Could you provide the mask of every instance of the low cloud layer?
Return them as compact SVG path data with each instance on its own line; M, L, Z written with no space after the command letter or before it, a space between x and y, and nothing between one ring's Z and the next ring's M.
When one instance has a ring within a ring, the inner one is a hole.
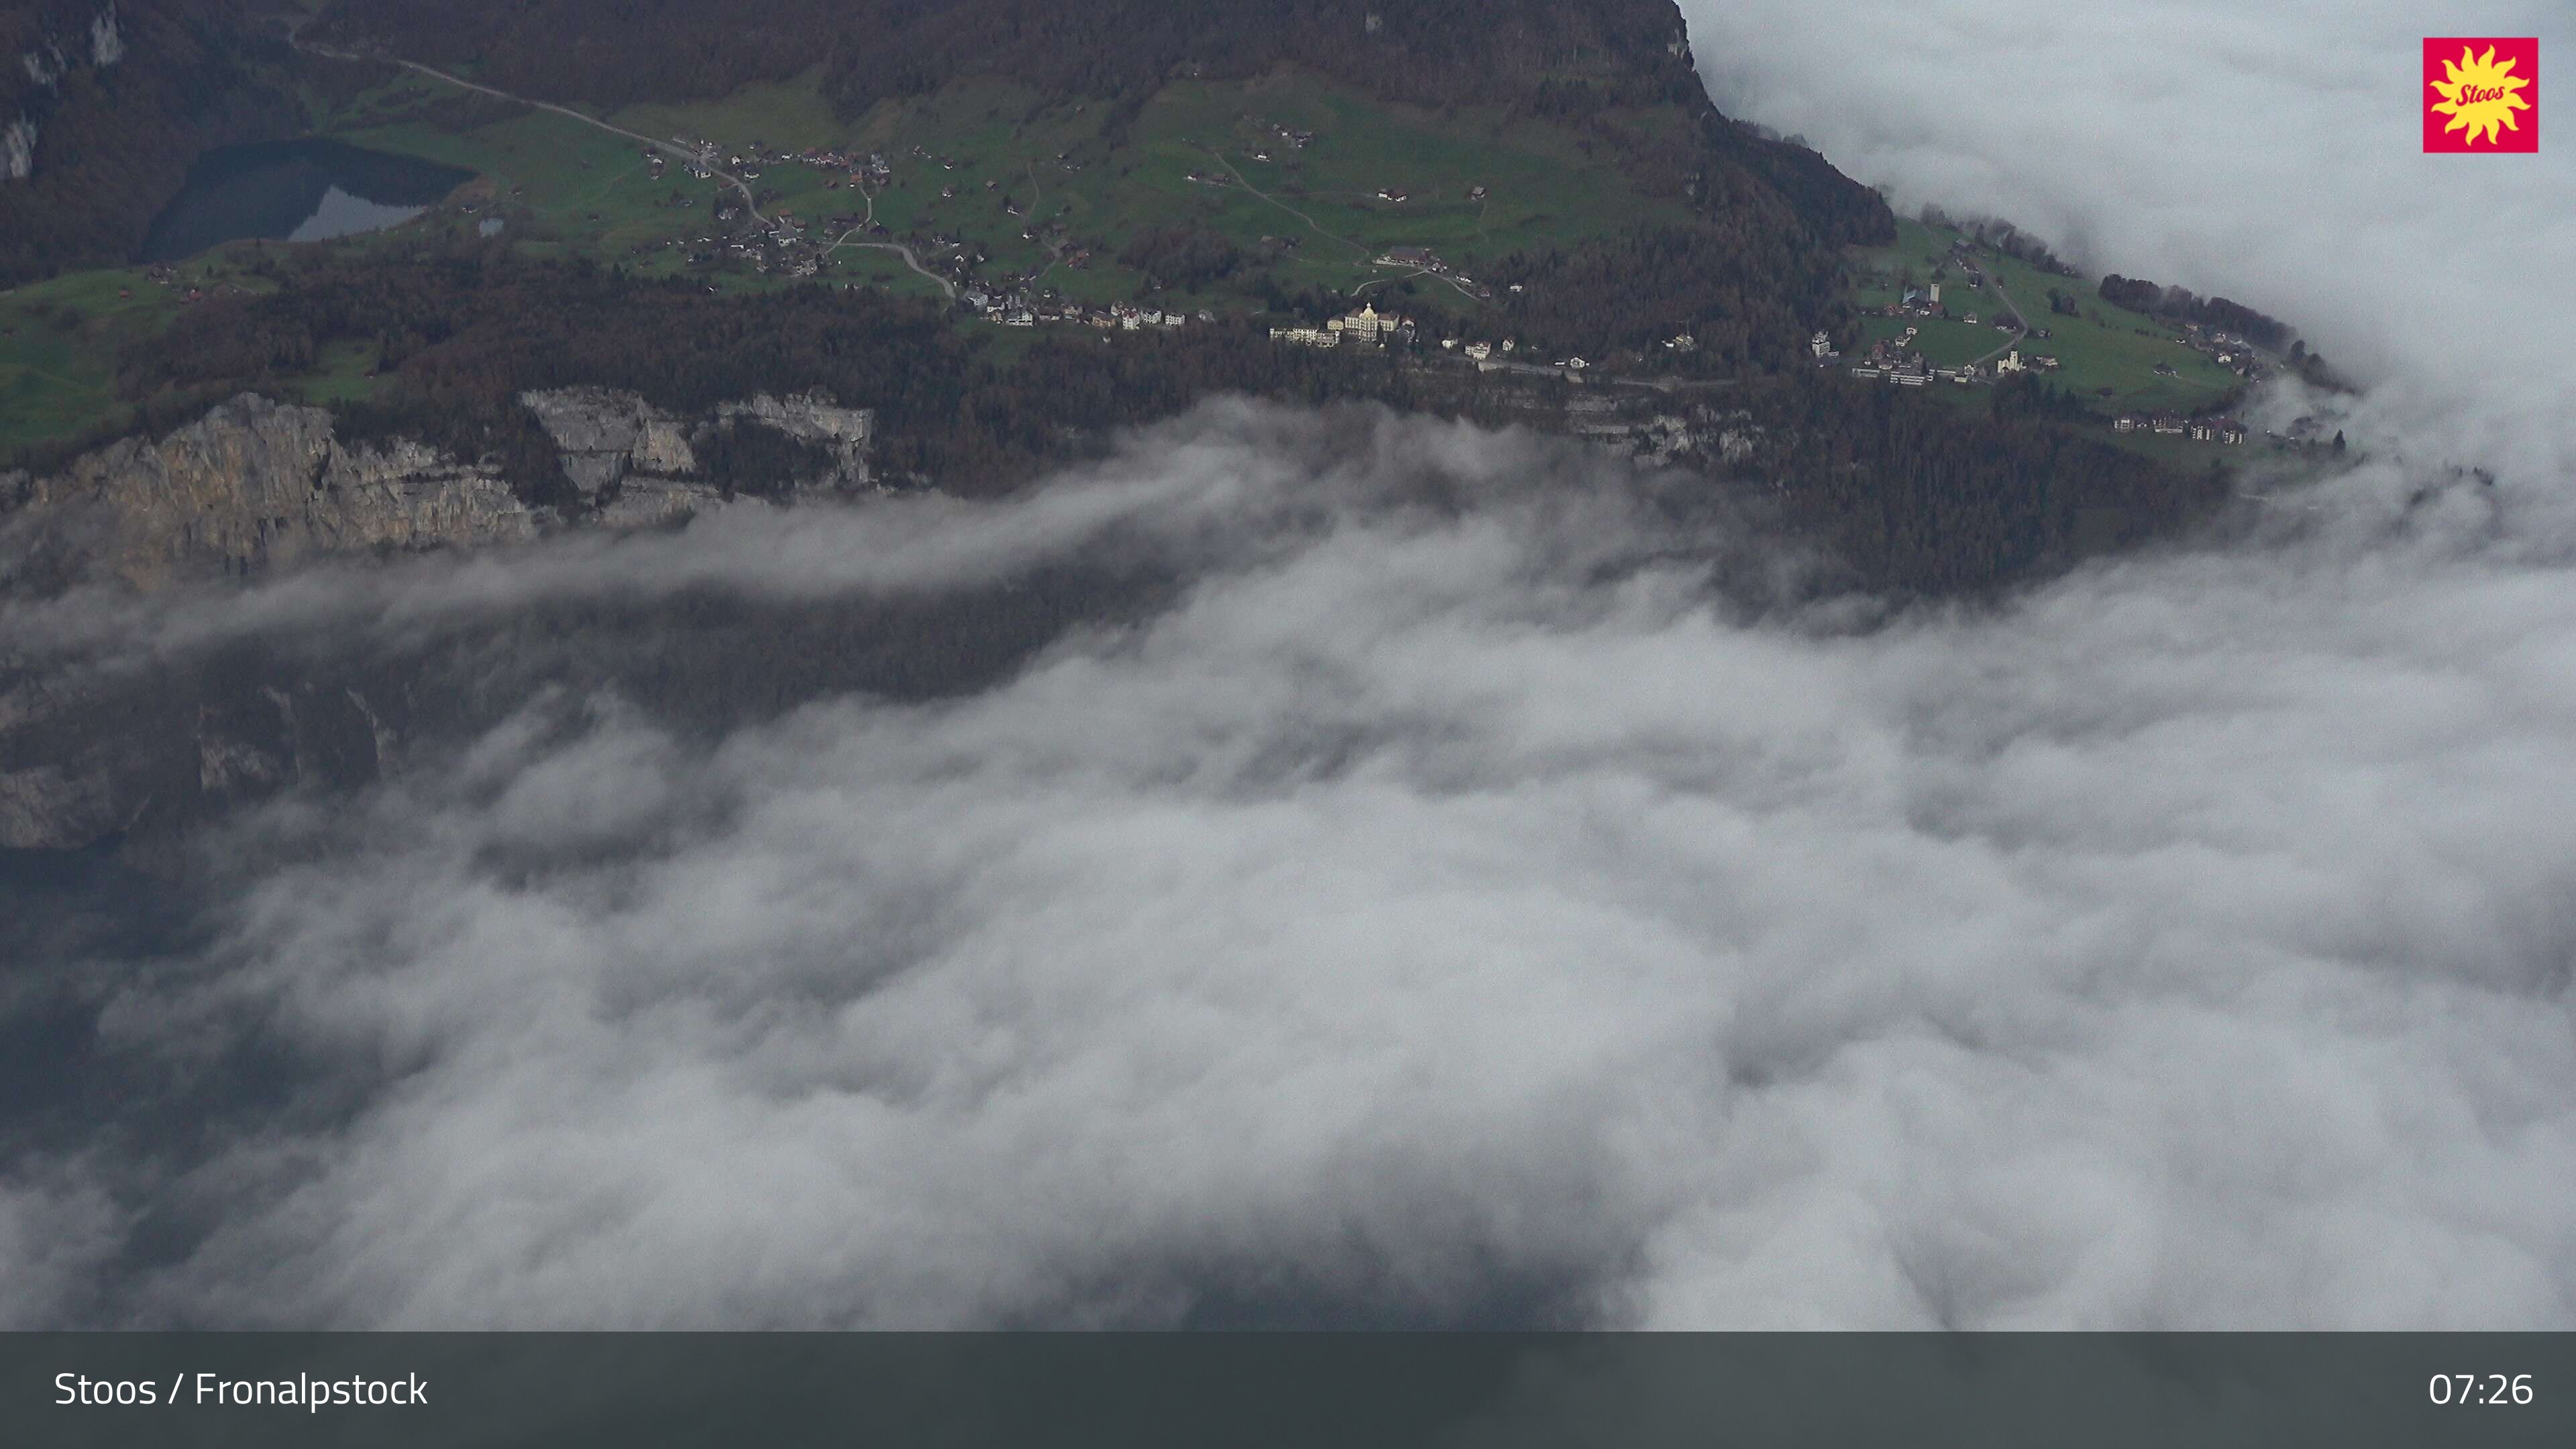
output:
M1916 200L2006 213L2094 261L2278 311L2378 384L2354 416L2373 461L2190 544L2093 567L1992 609L1900 613L1799 601L1795 553L1701 508L1687 486L1534 438L1382 417L1212 405L1017 503L915 500L473 561L305 573L216 598L58 601L0 616L14 644L70 676L151 670L211 650L421 652L511 680L495 722L413 741L393 779L238 814L174 860L0 885L37 927L0 996L0 1040L28 1108L0 1123L0 1326L1560 1324L1682 1326L2576 1327L2576 536L2567 387L2534 292L2569 254L2564 161L2419 164L2410 105L2416 19L2392 9L2132 7L2106 19L1887 5L1821 32L1794 7L1693 16L1717 98ZM1018 598L1088 568L1146 581L1044 636L1008 632L954 688L825 690L800 708L672 713L649 650L529 687L527 613L594 621L545 638L570 659L635 610L717 599L867 624L893 599ZM2564 16L2527 7L2442 23L2561 40Z
M1714 1325L2564 1325L2576 1316L2576 1043L2566 1007L2576 908L2576 591L2474 484L2414 501L2396 476L2357 479L2281 537L2091 569L2000 613L1925 616L1875 628L1731 601L1624 465L1433 423L1213 408L1149 437L1093 480L961 518L909 503L808 523L844 549L843 595L881 588L922 520L1005 538L1036 516L1111 507L1176 545L1186 587L1143 620L1070 634L996 687L933 704L837 698L708 740L678 734L609 693L544 699L349 804L286 803L237 821L204 846L211 898L199 935L157 960L90 959L102 1060L155 1086L93 1138L14 1152L0 1240L41 1321L383 1325L1351 1322ZM421 564L372 583L470 615L481 575ZM757 555L710 532L690 587L774 588Z

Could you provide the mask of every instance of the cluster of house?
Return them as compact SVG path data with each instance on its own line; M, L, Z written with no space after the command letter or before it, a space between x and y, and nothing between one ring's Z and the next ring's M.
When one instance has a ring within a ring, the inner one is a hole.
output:
M1413 345L1421 338L1421 325L1412 319L1378 312L1371 303L1348 315L1330 319L1321 327L1297 325L1270 328L1271 339L1284 344L1329 349L1349 345L1387 346L1393 344ZM1449 336L1439 339L1439 348L1481 365L1503 366L1521 347L1516 339L1506 338L1497 342ZM1526 358L1515 366L1550 366L1577 375L1594 365L1582 356L1570 356L1547 364ZM1684 338L1692 347L1696 340Z
M1194 315L1178 307L1166 309L1138 304L1112 303L1098 308L1064 300L1033 300L1023 292L1000 296L972 288L960 296L961 305L995 325L1020 328L1054 325L1088 326L1096 329L1134 331L1183 328L1194 321L1207 325L1216 321L1214 313L1203 309Z
M1399 341L1410 343L1417 337L1417 327L1411 320L1388 314L1379 314L1372 304L1366 304L1358 311L1328 320L1322 327L1292 326L1270 328L1272 341L1296 345L1329 349L1348 343L1380 346Z
M203 287L187 284L177 268L166 264L157 264L147 269L145 275L149 281L176 295L183 304L192 304L205 300L210 296L246 296L248 291L235 283L225 282L215 284L210 292ZM119 300L130 300L133 294L131 288L119 288Z
M1481 300L1491 300L1493 293L1492 288L1468 275L1454 270L1451 265L1428 248L1409 245L1392 246L1374 259L1377 266L1411 268L1444 278L1461 290Z
M2165 435L2187 436L2192 441L2234 445L2244 443L2245 426L2234 418L2187 418L2167 412L2149 415L2124 414L2114 419L2112 426L2115 431L2125 433L2144 431Z
M2242 378L2254 381L2266 376L2266 365L2251 343L2241 336L2224 330L2206 329L2200 323L2185 323L2182 344L2198 352Z
M1850 376L1865 380L1884 380L1900 386L1922 386L1936 380L1965 385L1987 383L2018 374L2059 370L2059 361L2054 355L2036 354L2026 359L2016 347L1995 360L1990 369L1973 362L1953 367L1935 367L1912 348L1918 329L1908 326L1899 338L1874 340L1868 353L1849 366ZM1810 339L1810 351L1819 366L1831 366L1843 361L1827 333L1818 330Z

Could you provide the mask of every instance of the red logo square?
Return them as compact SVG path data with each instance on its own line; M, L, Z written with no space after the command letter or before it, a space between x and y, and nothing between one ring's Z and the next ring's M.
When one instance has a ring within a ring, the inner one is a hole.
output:
M2428 153L2537 153L2539 138L2538 43L2536 37L2428 37L2423 40L2424 84L2418 99L2424 110L2424 151Z

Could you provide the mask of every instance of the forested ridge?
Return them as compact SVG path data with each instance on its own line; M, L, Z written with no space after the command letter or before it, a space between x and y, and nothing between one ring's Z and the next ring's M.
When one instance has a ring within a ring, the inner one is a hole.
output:
M968 495L1013 491L1055 465L1104 446L1112 429L1168 417L1210 396L1244 393L1308 404L1363 400L1491 422L1534 422L1529 383L1452 367L1420 367L1394 352L1336 354L1274 345L1260 327L1241 321L1135 338L1049 333L1013 362L995 360L987 333L960 331L935 304L822 286L734 298L588 264L525 261L496 246L479 253L354 259L307 253L274 295L223 299L193 310L164 338L125 357L119 386L139 402L159 398L165 424L242 388L273 390L333 345L362 344L387 380L374 401L339 408L344 437L418 437L466 457L493 458L530 501L573 507L550 443L515 397L522 389L593 384L632 390L675 413L701 414L725 399L815 389L877 413L879 475ZM1740 475L1832 543L1859 575L1882 587L1940 593L1988 588L2086 548L2128 541L2166 528L2212 499L2221 485L2045 425L2043 399L1999 389L1994 416L1967 415L1909 390L1864 387L1807 368L1755 373L1725 395L1767 441Z
M129 261L157 210L174 194L204 148L295 132L300 112L275 81L287 47L254 26L236 0L36 0L0 9L0 128L22 126L34 137L26 176L0 180L0 287L74 268Z
M1182 71L1214 77L1248 77L1285 62L1309 66L1381 95L1427 103L1522 99L1549 82L1583 81L1633 104L1697 99L1699 87L1682 45L1684 22L1671 0L1092 0L744 0L717 6L694 0L337 0L318 21L315 35L337 45L383 47L410 58L472 64L495 84L521 93L605 103L721 95L751 81L782 78L822 63L829 92L852 115L887 96L923 93L960 76L1004 77L1053 96L1138 97Z

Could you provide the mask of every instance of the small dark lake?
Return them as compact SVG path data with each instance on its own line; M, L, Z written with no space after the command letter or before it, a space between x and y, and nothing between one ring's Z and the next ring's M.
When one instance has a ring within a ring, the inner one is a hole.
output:
M415 158L367 150L336 141L310 139L231 146L208 152L194 164L180 192L151 224L139 258L149 263L178 260L229 241L254 238L308 242L376 230L406 221L473 176L469 171Z

